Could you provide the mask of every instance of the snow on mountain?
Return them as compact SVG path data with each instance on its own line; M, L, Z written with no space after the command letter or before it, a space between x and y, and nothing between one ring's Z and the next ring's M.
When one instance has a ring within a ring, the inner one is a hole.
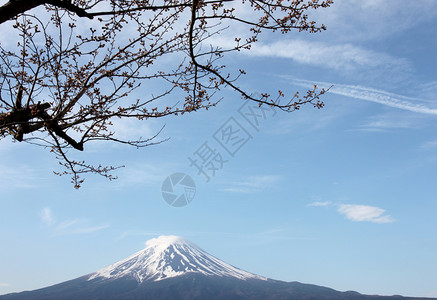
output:
M272 300L285 299L304 300L313 299L336 300L437 300L437 299L412 297L392 296L363 295L353 291L341 292L329 288L296 282L287 282L264 278L244 271L230 265L210 255L191 243L179 237L173 236L163 236L146 242L146 248L130 257L94 273L83 276L51 286L36 290L9 294L0 296L0 300L113 300L128 299L135 300L152 299L157 300L180 299L197 299L220 300L236 299L247 300Z
M180 237L176 236L161 236L146 242L146 248L138 252L127 258L91 274L88 280L99 278L112 278L131 277L135 279L140 283L147 280L158 281L168 278L179 276L188 273L197 273L209 276L231 277L244 280L249 279L257 279L266 280L268 279L239 269L222 261L207 253L195 245Z

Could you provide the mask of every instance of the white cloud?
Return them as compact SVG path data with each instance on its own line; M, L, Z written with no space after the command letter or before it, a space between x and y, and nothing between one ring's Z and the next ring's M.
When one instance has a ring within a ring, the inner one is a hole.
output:
M241 181L237 181L230 183L230 187L222 189L222 191L238 193L254 193L271 186L277 182L280 181L281 177L277 175L263 175L259 176L250 176L245 178Z
M337 207L337 211L341 214L345 215L347 219L357 222L361 222L386 223L391 223L395 221L393 217L387 214L385 214L385 210L381 208L373 206L353 204L340 204L336 205L329 201L317 201L311 203L306 206L311 207Z
M133 118L126 118L122 119L118 118L111 119L113 126L109 129L116 132L115 137L126 140L136 140L140 138L143 139L151 138L159 132L159 128L156 121L151 119L147 120L140 120ZM164 139L158 136L156 140L151 142L156 142Z
M102 230L111 227L107 224L95 225L91 224L89 220L76 218L74 219L69 219L57 222L52 211L50 208L46 207L40 211L40 217L43 224L47 226L47 228L51 230L54 235L62 235L87 234Z
M108 224L104 224L102 225L87 227L82 227L76 228L70 233L75 234L87 234L95 232L106 229L110 227Z
M360 126L362 131L385 131L389 129L405 129L412 128L412 124L408 124L404 122L396 122L398 123L391 122L384 120L376 120Z
M264 56L269 56L293 59L295 61L299 63L321 66L338 70L351 70L357 68L369 68L373 69L378 67L387 66L396 66L404 69L409 68L409 63L404 59L395 58L387 54L373 51L349 44L330 44L318 42L312 42L301 40L291 40L289 41L279 41L268 44L263 44L259 43L254 45L251 51L246 53L251 55Z
M315 201L317 202L313 202L307 205L307 206L312 207L326 207L331 205L332 203L329 201Z
M277 243L282 241L291 240L312 240L312 238L305 236L301 236L297 234L291 229L287 227L274 227L276 228L265 229L267 230L258 231L241 236L241 239L248 239L251 243L259 245L260 244L273 243L271 242Z
M127 237L134 236L156 236L167 235L157 232L153 231L141 230L128 230L124 232L116 239L118 241L123 239Z
M339 120L350 114L351 108L355 105L352 103L347 103L336 101L329 101L328 97L323 96L322 100L323 100L328 104L326 109L320 109L322 110L315 109L310 105L305 105L301 108L304 113L294 113L292 118L278 118L277 125L273 128L268 129L266 133L273 135L294 133L299 134L306 133L311 134L312 132L322 130L328 128L333 125ZM315 202L317 199L313 199Z
M238 53L251 56L273 57L286 58L291 59L298 63L329 68L339 71L350 71L363 68L374 71L378 68L390 68L391 72L396 68L404 71L412 69L407 59L394 57L388 54L367 49L347 43L340 43L336 44L323 42L316 42L298 39L292 40L281 40L268 43L256 42L252 47L250 51L243 50ZM215 37L208 41L214 46L225 48L231 48L235 47L234 37Z
M331 93L348 97L372 102L404 110L425 114L437 115L437 108L429 107L422 103L430 103L431 101L399 95L380 90L362 86L340 84L323 82L312 82L310 81L293 79L293 82L297 85L305 87L312 87L315 83L321 88L331 88L328 93Z
M58 224L56 228L59 231L65 230L72 227L73 226L79 222L79 219L75 218L77 219L70 220L66 220L59 223Z
M248 188L240 187L231 187L227 188L221 189L221 191L235 193L248 194L256 192L258 190Z
M403 111L394 111L389 113L381 114L369 117L365 123L360 125L358 130L362 131L383 132L389 131L395 129L415 129L420 127L424 125L427 119L422 116L424 115L415 114L411 114L407 112Z
M4 164L0 164L0 170L1 168L0 177L0 189L27 189L41 187L44 183L44 175L39 174L39 171L28 166L17 163L13 166L9 166Z
M310 14L315 16L317 21L326 25L328 30L321 34L324 38L342 40L348 40L365 41L384 38L401 34L403 30L417 26L435 18L437 14L437 2L434 0L425 0L403 1L401 3L397 0L368 0L364 1L342 0L335 0L333 5L327 9L318 10Z
M54 217L50 208L47 207L43 209L42 210L40 213L41 220L45 225L50 226L54 225L56 221L55 221Z
M0 287L10 287L11 285L12 284L6 283L0 283Z
M254 187L263 187L279 181L281 177L277 175L263 175L259 176L254 176L246 177L248 178L244 181L234 183L241 186Z
M124 141L134 141L151 139L147 142L151 144L156 143L163 142L168 139L168 135L165 135L164 130L164 126L157 121L152 119L146 120L140 120L133 118L113 118L111 121L112 125L108 126L108 130L114 133L113 138ZM127 147L127 145L122 143L110 142L98 140L99 141L90 141L87 145L87 152L100 152L104 149L111 148L117 148L121 149Z
M417 89L422 95L426 95L427 97L434 98L437 93L437 81L430 81L432 82L420 83Z
M139 163L135 165L129 165L122 169L119 173L119 177L116 181L112 183L114 187L121 188L126 188L132 186L138 187L139 186L150 187L154 187L159 186L164 182L165 178L175 172L180 166L179 164L167 163L161 163L157 164L151 163Z
M431 140L433 141L429 141L423 144L421 147L423 150L429 150L436 149L437 147L437 140Z
M346 218L352 221L359 222L364 222L362 221L377 223L391 223L395 221L390 215L384 214L385 210L378 207L364 205L346 204L342 204L338 206L338 212L346 216Z

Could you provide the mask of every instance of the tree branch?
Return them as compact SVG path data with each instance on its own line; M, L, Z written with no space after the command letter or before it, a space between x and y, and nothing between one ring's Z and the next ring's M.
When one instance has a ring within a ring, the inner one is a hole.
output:
M44 4L48 4L62 8L63 8L76 14L80 17L87 17L91 19L94 17L88 14L85 10L71 3L71 1L65 0L11 0L0 7L0 24L12 19L20 14L39 6Z

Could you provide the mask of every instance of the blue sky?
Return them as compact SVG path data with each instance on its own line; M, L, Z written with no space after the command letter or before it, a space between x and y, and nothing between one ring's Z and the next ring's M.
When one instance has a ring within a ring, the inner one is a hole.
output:
M0 206L0 294L39 288L87 274L121 259L143 248L146 240L164 234L183 236L217 257L242 269L276 279L316 284L342 290L352 290L373 294L396 294L437 297L437 92L437 61L435 57L437 29L437 2L432 0L402 1L387 0L337 1L332 7L314 14L314 18L327 25L328 31L316 35L294 32L288 36L267 34L251 52L233 54L224 61L231 66L243 67L248 73L239 84L250 91L303 91L315 83L323 87L334 86L323 98L327 106L320 111L310 107L289 114L278 111L265 116L256 131L239 113L242 101L234 92L223 90L223 99L216 108L183 116L137 123L133 121L116 124L123 136L151 136L165 124L161 137L171 139L160 145L138 150L117 145L92 144L85 153L90 160L127 165L118 171L119 180L111 183L94 176L89 176L80 190L74 190L67 177L57 177L51 173L59 167L49 152L44 149L4 140L0 143ZM195 180L197 189L195 197L187 207L172 208L162 199L161 186L166 176L176 172L185 172ZM228 161L207 182L187 160L206 142ZM252 136L233 156L223 150L214 138L214 134L232 117ZM225 34L212 42L219 44L227 43Z

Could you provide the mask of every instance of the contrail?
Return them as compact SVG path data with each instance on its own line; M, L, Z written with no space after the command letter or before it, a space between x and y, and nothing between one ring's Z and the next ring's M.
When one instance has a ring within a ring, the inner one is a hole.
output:
M412 101L423 101L423 100L394 94L381 90L374 89L361 86L339 84L323 82L315 82L304 80L292 79L294 84L305 87L310 87L316 84L321 87L326 88L332 86L328 92L331 93L348 97L368 101L401 109L419 113L437 115L437 109L428 107L422 104L413 103Z

